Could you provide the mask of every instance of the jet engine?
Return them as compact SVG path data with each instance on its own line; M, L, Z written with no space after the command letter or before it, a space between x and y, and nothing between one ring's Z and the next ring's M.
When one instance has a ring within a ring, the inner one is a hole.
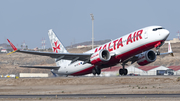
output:
M90 62L95 65L102 64L103 64L109 61L111 57L110 54L111 53L107 50L103 49L93 54L92 55L90 58Z
M154 51L150 50L144 52L140 54L139 55L139 56L137 60L137 63L142 66L146 65L155 61L156 59L156 55Z

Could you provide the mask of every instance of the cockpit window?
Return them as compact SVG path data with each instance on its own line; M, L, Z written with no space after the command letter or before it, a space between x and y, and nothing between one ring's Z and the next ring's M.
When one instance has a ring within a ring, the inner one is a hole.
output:
M153 31L156 31L160 29L165 29L161 27L159 28L154 28Z

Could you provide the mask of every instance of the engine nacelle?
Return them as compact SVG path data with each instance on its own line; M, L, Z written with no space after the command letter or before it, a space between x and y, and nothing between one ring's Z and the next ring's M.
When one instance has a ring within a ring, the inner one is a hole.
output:
M92 55L90 59L90 62L95 65L99 64L103 64L109 61L111 57L110 54L111 53L107 50L103 49L93 54Z
M156 55L154 51L150 50L146 51L140 54L139 55L137 62L138 64L142 66L145 65L146 65L155 61L156 59Z

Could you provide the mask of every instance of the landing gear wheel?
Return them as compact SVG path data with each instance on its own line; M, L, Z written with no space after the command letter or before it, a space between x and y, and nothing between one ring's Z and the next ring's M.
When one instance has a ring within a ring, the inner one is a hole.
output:
M127 69L120 69L119 72L120 75L127 75L128 71Z
M92 72L95 77L96 73L95 69L92 70L92 71Z
M120 75L123 75L124 74L123 69L120 69L119 72Z
M124 75L127 75L128 71L127 69L124 69Z
M160 52L159 51L155 52L158 54L156 55L160 55Z
M94 69L95 69L97 75L100 75L101 73L101 69L96 66Z

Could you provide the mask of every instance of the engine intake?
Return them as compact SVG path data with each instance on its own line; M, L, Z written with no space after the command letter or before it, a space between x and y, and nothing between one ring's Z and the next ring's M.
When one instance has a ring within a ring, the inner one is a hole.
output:
M111 58L110 53L108 50L103 49L93 54L92 55L90 59L90 62L93 64L97 65L98 64L102 64L108 62L110 59Z
M156 60L156 55L154 51L150 50L146 51L140 54L139 55L137 62L139 65L143 66L153 62Z

